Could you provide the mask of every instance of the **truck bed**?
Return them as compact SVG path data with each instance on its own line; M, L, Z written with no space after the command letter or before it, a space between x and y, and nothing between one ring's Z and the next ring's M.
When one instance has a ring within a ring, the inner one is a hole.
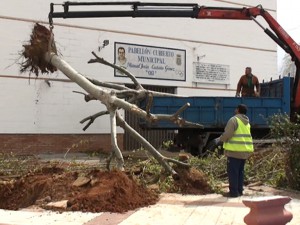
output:
M245 98L233 97L223 97L219 96L211 97L154 97L151 109L151 114L173 114L186 103L190 103L190 107L185 110L180 116L188 121L204 125L204 129L223 129L227 123L228 119L234 115L234 111L238 104L246 104L248 108L247 116L249 117L252 128L268 128L268 123L271 116L280 113L285 113L290 114L291 88L292 78L288 77L284 77L283 79L276 80L261 84L261 97L249 97ZM149 129L176 129L183 128L169 121L162 121L151 124L141 120L140 125ZM141 108L145 107L146 101L141 102Z

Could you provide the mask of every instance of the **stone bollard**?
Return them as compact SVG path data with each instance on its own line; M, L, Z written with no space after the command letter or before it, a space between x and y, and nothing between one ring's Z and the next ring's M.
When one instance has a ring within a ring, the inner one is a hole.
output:
M282 196L265 196L247 200L243 200L244 205L250 208L250 212L244 217L244 222L248 225L284 225L289 222L290 222L293 217L292 213L288 211L284 208L285 204L289 203L292 199L290 197Z

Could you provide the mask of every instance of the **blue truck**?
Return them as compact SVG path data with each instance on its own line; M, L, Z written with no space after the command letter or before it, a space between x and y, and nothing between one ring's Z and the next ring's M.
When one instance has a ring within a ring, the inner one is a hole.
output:
M202 124L204 128L188 127L181 126L170 121L160 121L151 123L144 120L140 120L140 125L146 129L155 129L174 130L178 131L173 144L180 149L184 149L189 152L195 155L203 154L210 145L210 141L222 133L227 122L234 114L234 111L238 104L244 104L248 106L247 116L249 117L252 129L252 134L254 138L264 138L269 132L270 119L276 114L285 114L290 115L291 111L291 105L293 78L289 77L282 78L261 84L261 97L223 97L219 96L209 97L154 97L151 101L150 112L153 114L167 114L171 115L177 112L179 108L188 103L191 105L179 115L186 121ZM141 108L146 108L147 100L140 101Z

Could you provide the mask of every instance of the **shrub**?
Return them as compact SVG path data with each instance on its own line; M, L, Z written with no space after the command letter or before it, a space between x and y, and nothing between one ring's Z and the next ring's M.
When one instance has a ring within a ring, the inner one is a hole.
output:
M288 186L293 189L300 190L300 140L299 142L300 136L300 115L296 114L293 118L293 123L287 114L277 114L271 118L270 126L271 130L271 135L277 139L277 144L284 148L286 150L285 165L285 173L287 181Z

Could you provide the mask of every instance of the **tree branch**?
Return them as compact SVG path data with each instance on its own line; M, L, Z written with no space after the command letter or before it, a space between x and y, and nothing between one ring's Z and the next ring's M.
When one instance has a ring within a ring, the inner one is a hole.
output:
M104 87L117 90L131 90L131 89L126 87L122 85L115 84L106 82L102 82L95 79L93 79L86 77L90 82L98 86Z
M112 149L116 158L117 162L117 168L120 170L124 170L124 160L121 151L118 146L117 141L117 136L116 125L117 127L116 116L117 113L116 109L109 109L110 114L111 132L111 139ZM109 165L106 166L109 168Z
M127 123L119 114L118 112L116 113L118 125L122 127L125 130L135 139L144 146L146 150L150 152L155 159L165 168L167 172L171 174L174 178L174 179L178 179L178 175L174 169L164 160L164 156L159 153L153 146L136 131L130 126Z
M89 116L81 120L80 123L82 124L87 121L89 120L88 124L83 128L84 131L94 122L96 118L100 117L100 116L109 114L109 112L107 111L102 111L100 112L99 112L91 116Z
M96 59L91 59L87 62L90 63L95 63L97 62L111 67L118 70L122 73L126 75L131 79L135 86L138 90L144 89L140 84L135 77L135 76L125 69L117 65L111 63L102 58L98 57L95 52L92 52Z

